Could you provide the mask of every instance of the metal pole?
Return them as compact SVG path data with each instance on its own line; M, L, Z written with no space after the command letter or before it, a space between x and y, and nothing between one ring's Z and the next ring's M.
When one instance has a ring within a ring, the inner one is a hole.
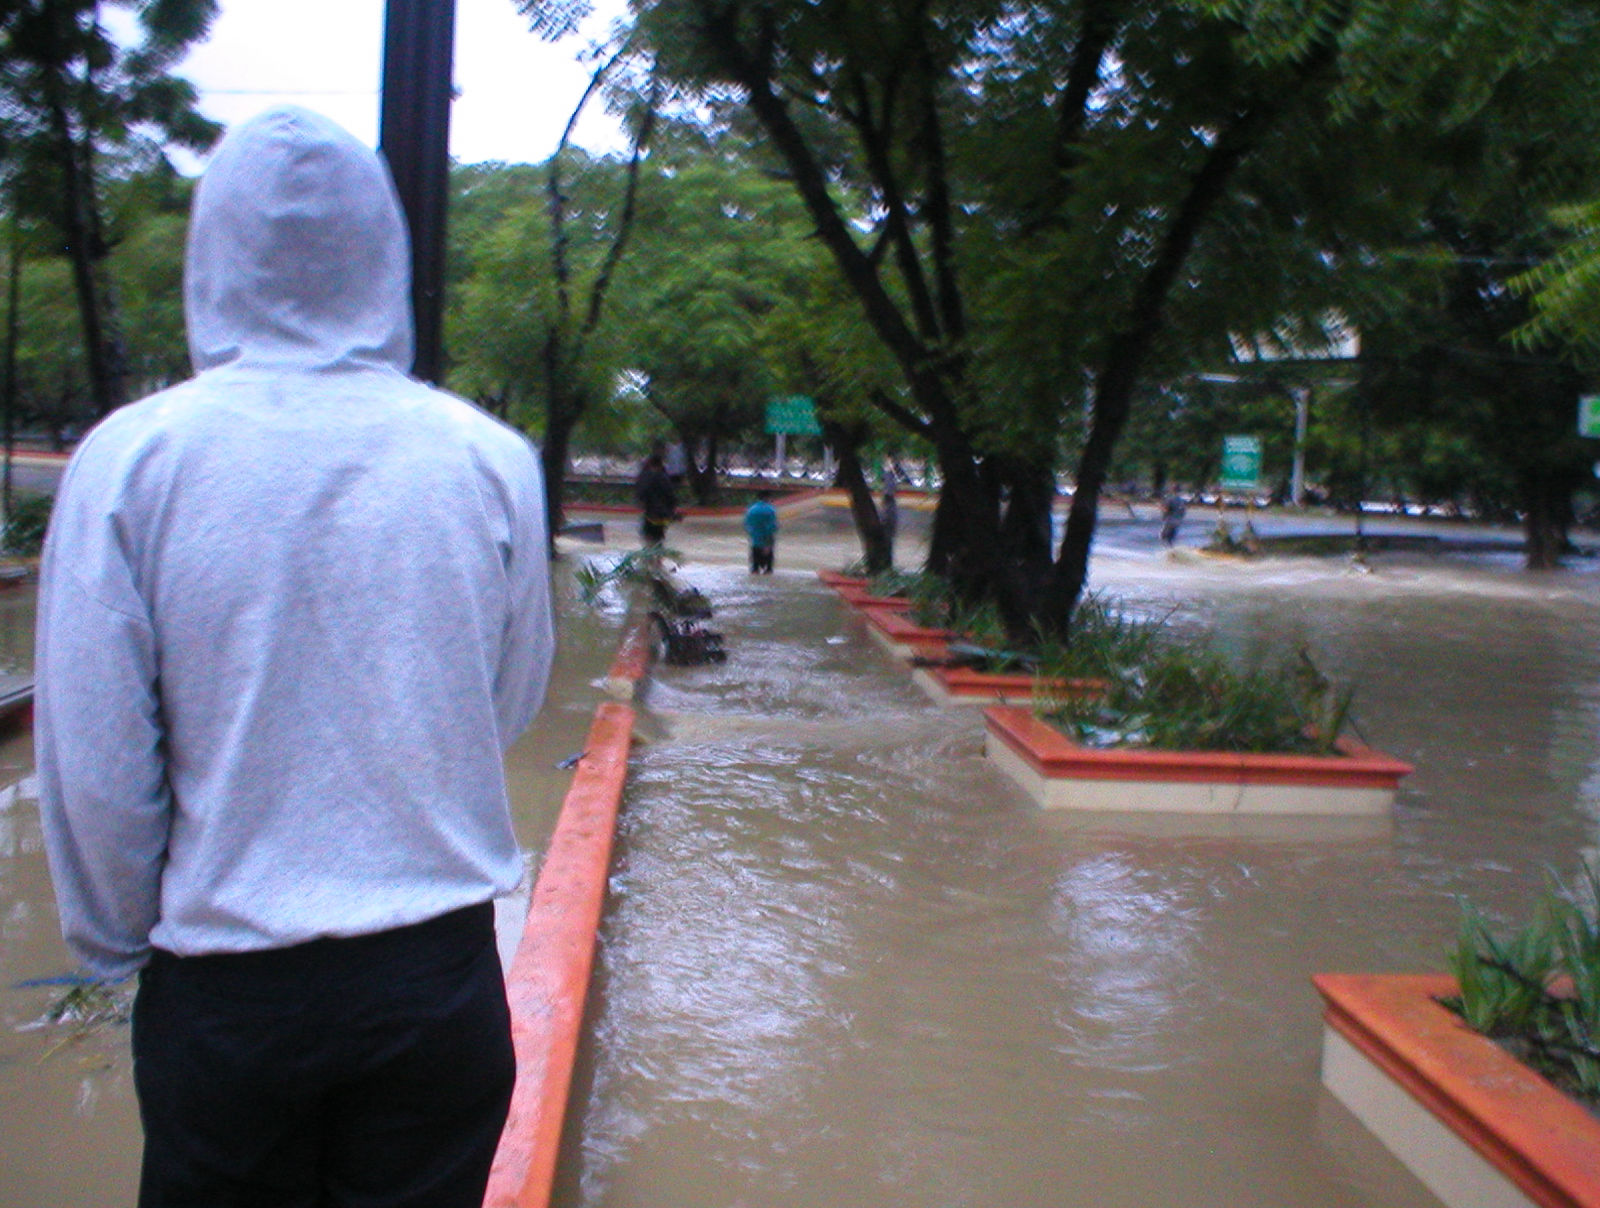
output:
M412 241L413 291L416 337L415 376L436 383L444 376L442 333L445 235L448 200L449 130L456 0L386 0L379 150L387 159L408 224Z
M1291 502L1296 507L1303 506L1305 490L1304 474L1305 466L1305 447L1312 390L1309 386L1295 388L1296 419L1290 492Z

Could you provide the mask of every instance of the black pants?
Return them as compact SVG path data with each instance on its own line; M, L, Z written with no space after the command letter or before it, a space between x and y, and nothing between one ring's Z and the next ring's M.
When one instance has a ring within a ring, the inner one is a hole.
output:
M388 1208L479 1208L507 1110L515 1072L504 986L494 940L492 906L485 903L413 926L358 938L322 940L264 953L181 958L158 951L141 975L133 1016L134 1073L145 1139L140 1208Z
M750 568L752 574L761 573L771 574L773 569L775 546L771 545L759 546L753 544L750 548Z

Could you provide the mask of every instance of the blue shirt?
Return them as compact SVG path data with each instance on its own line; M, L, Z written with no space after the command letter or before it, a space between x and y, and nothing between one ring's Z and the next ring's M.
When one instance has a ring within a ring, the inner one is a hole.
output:
M748 508L744 518L744 526L752 546L762 547L774 545L778 526L778 519L774 506L763 500L758 500Z

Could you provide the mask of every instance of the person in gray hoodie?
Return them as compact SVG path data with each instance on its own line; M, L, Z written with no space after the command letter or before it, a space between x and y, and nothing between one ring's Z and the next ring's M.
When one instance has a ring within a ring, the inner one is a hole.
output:
M491 904L524 875L508 807L502 752L531 720L544 695L554 645L541 472L529 442L469 404L408 378L413 345L407 236L389 175L378 157L332 123L303 109L278 108L235 130L220 146L194 197L184 297L195 378L112 413L81 442L61 482L40 575L37 643L37 755L45 836L66 942L91 975L108 980L139 974L133 1029L135 1083L146 1133L140 1204L479 1205L515 1076Z

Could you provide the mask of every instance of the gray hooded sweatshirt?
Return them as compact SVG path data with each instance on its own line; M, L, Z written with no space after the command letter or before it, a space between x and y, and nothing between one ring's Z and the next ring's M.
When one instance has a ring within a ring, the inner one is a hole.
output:
M113 413L82 442L61 483L42 568L38 610L36 739L45 837L66 941L91 974L115 979L138 969L153 946L181 955L249 951L406 926L514 889L522 867L510 820L501 755L542 702L553 645L543 500L538 461L526 440L465 402L407 378L412 349L408 242L389 175L376 155L320 115L285 107L251 121L224 140L195 196L184 298L196 378Z

